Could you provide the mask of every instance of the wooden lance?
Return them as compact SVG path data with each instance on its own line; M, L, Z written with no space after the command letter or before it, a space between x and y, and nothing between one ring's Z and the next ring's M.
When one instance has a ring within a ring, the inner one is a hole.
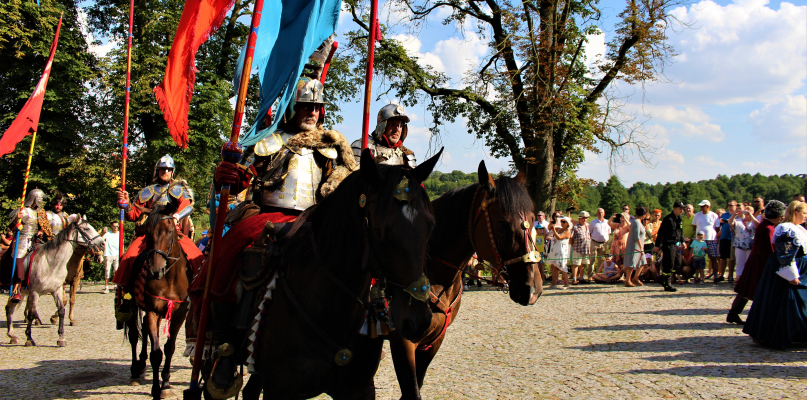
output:
M212 278L215 273L220 252L220 243L229 199L230 185L223 184L220 191L219 206L216 215L214 233L212 238L210 263L207 272L201 305L202 309L200 315L193 364L190 389L184 393L184 399L200 398L201 392L199 384L199 378L205 344L205 334L210 305L209 295ZM243 147L238 143L240 133L249 81L264 0L256 0L252 16L250 33L242 71L229 141L222 146L221 152L222 160L236 164L240 160L243 153Z
M372 89L372 82L374 57L375 43L378 38L377 34L379 30L377 16L377 0L371 0L371 12L368 45L367 68L366 73L365 92L365 96L362 137L362 150L368 148L368 139L370 119L370 108Z
M131 63L133 16L134 0L130 0L128 35L127 59L126 82L125 98L124 121L123 135L122 156L121 185L121 191L126 191L126 173L128 154L128 130L129 112L131 88L130 74L131 70ZM124 232L125 210L128 206L128 201L119 198L118 205L120 209L119 236L119 260L122 259L124 252Z

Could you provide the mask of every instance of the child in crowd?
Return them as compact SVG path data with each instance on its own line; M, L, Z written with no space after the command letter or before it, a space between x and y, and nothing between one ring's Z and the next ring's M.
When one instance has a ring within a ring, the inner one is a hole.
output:
M611 255L606 255L605 261L599 266L596 274L591 278L596 281L602 283L614 283L619 281L622 276L622 272L620 267L614 262Z
M689 279L695 272L693 262L693 252L691 246L692 240L686 237L679 249L681 256L681 271L676 273L680 276L678 276L678 284L688 283Z
M695 270L695 279L704 285L704 270L706 266L706 262L705 258L708 248L704 240L705 235L703 231L698 231L696 238L692 243L691 247L693 255L693 266Z

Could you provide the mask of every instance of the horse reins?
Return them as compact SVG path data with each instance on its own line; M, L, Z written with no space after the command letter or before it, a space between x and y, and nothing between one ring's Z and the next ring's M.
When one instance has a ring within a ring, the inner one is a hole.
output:
M165 259L167 266L162 267L157 275L159 279L160 278L164 277L171 268L179 261L181 257L172 257L169 255L173 252L173 248L175 243L176 231L176 227L174 223L171 223L172 228L171 241L167 252L157 249L151 249L147 251L147 255L155 253L161 256ZM163 216L160 220L173 219L173 216Z

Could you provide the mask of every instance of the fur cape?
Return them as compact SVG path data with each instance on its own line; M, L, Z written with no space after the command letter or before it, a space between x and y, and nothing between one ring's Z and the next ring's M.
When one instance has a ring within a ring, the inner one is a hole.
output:
M302 147L314 149L335 148L337 151L337 157L334 163L333 168L327 176L323 176L323 182L321 186L320 192L322 196L326 196L333 192L339 184L343 180L352 172L358 170L358 166L355 161L350 144L340 132L333 130L325 130L318 124L317 129L298 133L293 136L287 141L287 145L291 147Z

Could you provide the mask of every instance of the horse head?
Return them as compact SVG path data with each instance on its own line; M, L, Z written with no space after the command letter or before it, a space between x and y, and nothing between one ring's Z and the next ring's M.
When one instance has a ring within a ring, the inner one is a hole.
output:
M149 215L143 225L145 228L146 256L144 268L148 268L153 279L162 279L168 272L181 259L182 254L177 233L176 222L173 216L179 205L179 200L168 195L170 202L164 205L156 205L149 210Z
M509 295L512 300L521 305L531 305L535 303L542 292L543 283L538 265L539 257L535 247L535 233L533 227L535 219L533 202L523 186L524 174L520 172L513 178L502 176L495 180L489 174L483 160L478 166L479 190L482 194L474 201L479 203L478 210L471 220L471 236L478 256L490 262L493 266L494 279L503 278L509 287Z
M71 214L68 218L71 240L81 247L85 247L89 249L95 254L102 254L105 247L105 244L103 238L87 220L86 215Z
M431 323L432 313L428 305L429 283L422 271L427 249L428 240L435 225L435 221L427 193L420 184L429 177L443 150L414 169L401 166L377 166L369 150L362 152L360 174L367 185L366 196L362 195L360 206L366 209L365 241L370 249L370 263L374 269L374 276L386 290L391 299L390 310L394 324L404 338L418 340L423 337Z

